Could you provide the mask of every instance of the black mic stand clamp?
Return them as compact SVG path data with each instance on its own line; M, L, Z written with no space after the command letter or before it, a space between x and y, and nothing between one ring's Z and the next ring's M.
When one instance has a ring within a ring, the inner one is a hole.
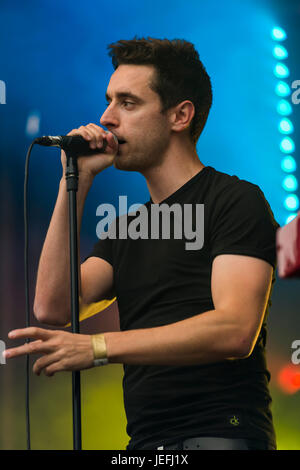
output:
M77 222L77 202L76 195L78 188L78 172L77 157L74 152L71 152L65 149L66 157L66 170L65 174L67 187L67 191L69 195L69 229L70 251L71 294L71 321L72 333L79 333L79 299L78 276L78 255ZM73 414L73 442L74 450L81 450L81 406L80 371L72 371L72 392Z

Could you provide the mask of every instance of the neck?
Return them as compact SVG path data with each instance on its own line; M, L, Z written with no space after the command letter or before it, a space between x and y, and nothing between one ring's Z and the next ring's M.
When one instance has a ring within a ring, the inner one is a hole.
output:
M155 204L159 203L171 195L205 167L201 162L192 143L188 142L177 142L170 145L159 166L153 167L148 169L143 174L146 179L149 192L152 200Z

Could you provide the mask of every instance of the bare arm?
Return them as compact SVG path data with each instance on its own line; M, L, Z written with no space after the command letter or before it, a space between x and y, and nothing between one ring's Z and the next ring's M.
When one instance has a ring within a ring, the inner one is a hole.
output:
M113 363L172 365L184 365L214 362L230 359L247 357L251 354L261 327L271 287L273 267L268 263L259 259L245 256L231 255L220 255L213 261L212 278L212 293L215 309L172 324L154 328L104 333L109 361Z
M68 195L66 188L65 176L63 176L60 182L58 196L44 244L39 262L34 303L34 314L39 321L50 325L65 326L70 320L70 295L69 228ZM106 138L108 145L105 154L96 154L91 157L83 157L78 159L79 181L77 196L78 240L78 246L80 246L80 238L79 238L81 223L86 197L96 174L112 164L113 159L117 146L112 135L107 135L103 129L93 124L71 131L68 135L80 134L89 141L91 148L102 147L103 138ZM109 277L107 284L112 278L110 270L103 261L104 270L102 274L103 278ZM83 296L81 274L79 268L79 294ZM65 171L65 155L62 151L63 174ZM101 292L99 292L99 300L101 297Z
M215 309L172 324L154 328L104 333L109 363L119 363L149 365L187 365L202 364L231 359L248 357L252 352L262 324L272 284L273 267L265 261L251 257L235 255L219 255L214 259L212 273L212 293ZM49 376L64 370L78 370L93 367L93 349L90 335L78 335L63 331L53 331L33 327L9 332L9 338L33 338L37 340L5 351L5 357L11 358L26 354L44 354L34 364L33 371L39 375L42 370ZM91 280L97 270L98 259L92 257L90 262L86 264L86 270ZM96 295L93 288L88 295Z
M69 227L68 196L65 179L61 178L57 200L43 247L39 263L34 304L34 312L38 320L44 323L60 325L64 325L69 321L70 309L70 266L69 243ZM78 241L85 199L90 188L92 181L89 179L80 178L79 186L77 195ZM79 290L81 284L79 275Z

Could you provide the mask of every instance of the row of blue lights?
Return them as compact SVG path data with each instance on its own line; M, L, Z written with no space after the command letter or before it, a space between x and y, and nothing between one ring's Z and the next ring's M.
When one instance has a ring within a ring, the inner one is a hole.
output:
M299 199L295 192L298 188L298 181L294 174L297 168L296 159L291 155L295 150L295 143L290 135L294 133L294 125L289 117L292 113L292 106L286 98L291 94L290 86L284 80L291 74L286 64L282 61L288 58L288 50L280 43L287 38L286 32L281 27L274 27L271 33L272 39L277 42L273 49L273 57L277 60L273 72L275 76L279 79L275 88L275 92L280 99L277 105L277 111L281 118L278 125L278 130L282 137L280 144L280 150L284 155L281 161L281 168L286 174L282 182L282 186L285 191L289 193L284 200L284 207L289 213L285 222L287 224L297 216L297 211L299 208Z

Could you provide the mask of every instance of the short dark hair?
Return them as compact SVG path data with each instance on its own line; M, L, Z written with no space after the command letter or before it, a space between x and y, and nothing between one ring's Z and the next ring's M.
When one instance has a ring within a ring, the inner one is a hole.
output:
M195 49L193 44L182 39L174 39L136 38L132 40L121 40L108 46L109 52L114 69L121 65L129 64L136 65L154 65L156 72L154 82L150 85L152 90L158 94L161 100L163 112L175 106L185 100L189 100L193 102L195 109L195 114L190 127L191 140L196 143L206 123L212 102L212 88L210 78Z

